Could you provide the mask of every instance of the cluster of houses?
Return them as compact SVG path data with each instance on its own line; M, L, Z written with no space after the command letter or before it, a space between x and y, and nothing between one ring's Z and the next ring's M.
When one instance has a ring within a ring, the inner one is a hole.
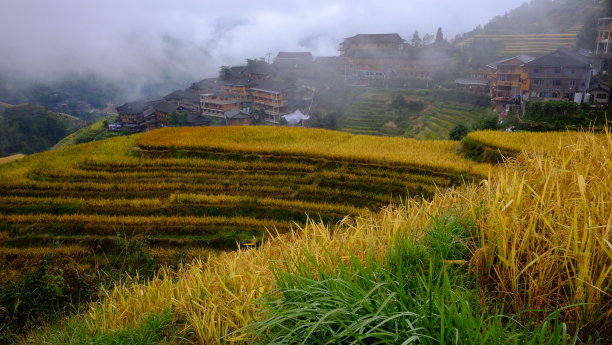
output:
M316 89L316 85L311 76L318 65L310 53L302 53L280 52L272 65L260 60L253 61L247 66L223 67L218 78L208 78L192 84L188 89L175 91L159 100L142 100L123 104L117 108L122 130L137 131L144 131L167 126L172 112L187 113L186 125L195 126L214 124L237 125L249 125L256 121L263 124L280 124L283 116L293 120L300 118L298 125L303 125L309 117L300 112L310 108Z
M610 86L591 82L591 77L597 73L596 59L612 59L612 46L609 42L612 38L612 18L602 18L597 21L598 34L596 44L595 59L586 56L562 47L536 58L528 55L519 55L502 59L497 61L472 61L470 65L470 74L468 78L455 80L457 87L477 91L488 92L498 109L508 104L525 101L570 100L580 103L588 103L594 106L610 105Z
M172 112L187 113L186 125L195 126L214 124L237 125L249 125L254 123L279 124L285 121L290 124L303 125L310 119L308 115L316 92L330 77L340 79L350 85L375 85L382 80L406 81L411 80L431 81L436 73L445 69L452 61L449 53L455 48L443 40L424 46L417 46L409 44L397 34L360 34L346 38L340 45L340 56L314 58L310 52L280 52L271 64L261 60L247 60L247 66L222 67L218 77L205 79L195 83L185 90L177 90L159 100L129 102L117 108L122 129L136 132L168 126ZM455 80L457 87L470 90L489 93L498 110L519 101L571 100L596 104L610 104L610 87L598 84L591 84L591 77L594 72L592 60L566 48L560 48L554 51L536 58L526 55L519 55L495 61L471 61L469 77ZM598 23L597 54L601 57L612 58L612 47L608 43L612 35L612 18L601 18Z
M578 103L587 102L597 105L608 105L610 100L609 87L591 82L591 78L595 71L590 58L564 48L560 48L537 58L526 55L519 55L484 64L478 61L473 61L470 67L470 74L469 78L455 80L458 87L475 91L488 92L496 106L500 108L507 104L517 103L524 101L571 100Z

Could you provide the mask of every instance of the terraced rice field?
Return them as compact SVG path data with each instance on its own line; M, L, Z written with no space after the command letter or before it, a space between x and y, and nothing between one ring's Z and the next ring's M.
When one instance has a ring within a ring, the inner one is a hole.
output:
M0 166L0 258L6 262L16 250L39 258L61 248L77 257L101 252L114 253L119 237L146 237L153 248L153 254L164 258L177 248L195 250L236 248L236 244L250 244L265 237L266 232L286 232L295 224L304 224L308 218L333 224L348 215L366 214L392 202L400 202L409 196L420 195L429 197L439 190L475 176L485 176L489 166L476 164L451 153L457 143L448 141L422 142L408 139L359 136L334 131L265 127L175 128L84 144L34 155Z
M341 119L340 130L356 134L380 135L379 130L386 123L395 119L396 115L392 112L386 111L391 100L390 95L383 91L372 89L364 92L350 102L344 112L345 116Z
M474 41L481 40L491 40L501 43L501 48L500 54L504 56L511 56L523 54L530 54L538 56L548 53L562 47L573 49L575 46L578 33L582 30L582 25L573 25L566 33L550 34L519 34L497 35L475 35L458 44L459 48L471 45Z
M442 103L433 101L430 96L419 95L407 90L398 90L376 89L372 88L365 90L349 102L339 123L340 130L356 134L395 136L402 136L425 140L431 140L448 139L450 131L458 124L468 124L476 122L488 112L486 108L453 102ZM416 100L423 103L426 107L421 111L394 110L390 105L395 94L402 94L408 99Z
M467 124L474 123L487 114L488 110L484 108L476 108L456 103L454 104L441 104L437 110L433 113L425 115L422 120L422 124L418 131L414 137L418 139L429 139L448 138L451 130L458 124Z

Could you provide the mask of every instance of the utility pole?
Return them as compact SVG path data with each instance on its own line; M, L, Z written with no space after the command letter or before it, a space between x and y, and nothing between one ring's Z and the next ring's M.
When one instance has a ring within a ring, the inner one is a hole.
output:
M270 64L270 62L271 54L273 53L269 52L265 54L267 58L267 63Z

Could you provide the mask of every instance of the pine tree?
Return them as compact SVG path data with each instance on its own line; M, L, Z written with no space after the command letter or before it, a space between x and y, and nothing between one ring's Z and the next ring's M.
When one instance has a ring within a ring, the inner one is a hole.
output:
M439 27L436 34L435 41L436 44L442 43L444 42L444 38L441 27Z
M422 41L419 35L418 30L416 30L413 35L411 42L414 47L419 47L422 45Z

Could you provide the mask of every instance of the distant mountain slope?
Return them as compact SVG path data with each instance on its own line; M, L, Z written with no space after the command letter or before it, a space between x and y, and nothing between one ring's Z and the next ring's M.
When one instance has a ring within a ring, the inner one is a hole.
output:
M62 139L51 148L53 149L57 149L88 142L96 140L101 140L125 134L122 132L113 132L107 131L107 124L115 122L117 115L110 115L99 121L70 134Z
M62 138L84 126L86 122L73 116L65 114L52 112L41 106L29 104L7 107L0 115L0 156L4 156L19 153L29 154L46 150L50 148Z
M503 15L497 16L484 26L456 38L457 46L468 47L476 43L481 44L485 42L496 46L499 54L505 56L522 54L541 55L554 50L559 47L593 49L597 32L596 26L598 18L612 14L612 1L608 0L597 1L589 0L532 0Z
M7 103L1 102L0 103L0 113L4 111L7 108L11 107L12 105Z

